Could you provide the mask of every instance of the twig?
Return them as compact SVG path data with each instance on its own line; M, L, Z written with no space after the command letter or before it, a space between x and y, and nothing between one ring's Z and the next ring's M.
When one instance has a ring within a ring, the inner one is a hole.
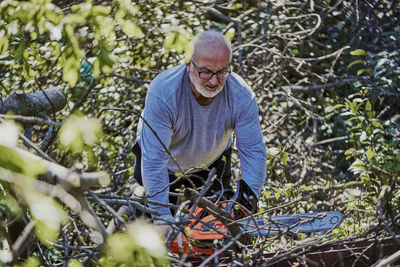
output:
M400 259L400 250L386 258L379 261L377 265L373 265L376 267L385 267L390 265L396 262Z
M91 238L94 243L98 245L103 245L106 240L106 238L108 234L105 227L104 226L89 203L87 201L82 195L80 192L73 192L73 194L80 204L82 209L80 216L83 222L91 228L95 230L92 234Z
M103 200L101 199L94 193L90 190L88 190L88 193L93 197L108 211L123 224L124 228L126 225L126 221L122 218L120 214L118 213L112 208Z
M32 142L26 137L23 134L19 133L19 136L24 142L26 144L30 147L34 149L41 157L50 162L56 163L55 162L55 161L46 154Z
M27 224L22 232L12 246L13 256L16 259L20 256L23 251L29 246L30 246L30 241L33 236L33 229L35 224L34 221L29 221L29 223Z
M9 120L13 120L20 121L25 123L34 124L44 124L56 126L60 126L63 124L61 123L55 122L49 119L45 119L38 117L31 116L15 115L8 115L0 114L0 118Z
M207 266L208 263L222 253L233 245L234 245L236 241L237 241L241 238L242 234L242 232L239 232L238 235L231 239L223 248L215 250L215 252L199 265L199 267L202 267Z
M115 73L114 73L109 74L113 77L114 77L128 81L142 83L149 83L152 81L137 78L135 77L125 77Z

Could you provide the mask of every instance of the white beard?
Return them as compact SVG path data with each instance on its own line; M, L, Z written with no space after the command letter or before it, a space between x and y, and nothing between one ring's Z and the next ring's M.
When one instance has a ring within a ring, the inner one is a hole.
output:
M209 81L208 81L203 85L201 85L199 81L195 78L197 77L193 77L193 73L192 70L189 74L190 79L191 77L191 82L192 82L197 92L198 92L203 96L209 98L213 98L223 90L223 86L221 86L218 82L217 88L215 91L211 91L206 89L207 86L210 85Z

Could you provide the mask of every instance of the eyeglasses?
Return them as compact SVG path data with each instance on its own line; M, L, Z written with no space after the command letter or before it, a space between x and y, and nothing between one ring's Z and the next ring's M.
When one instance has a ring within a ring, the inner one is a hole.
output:
M216 75L217 79L220 80L224 80L228 78L228 77L231 73L230 66L228 71L221 71L217 72L205 71L200 71L192 59L191 62L195 68L199 75L199 78L203 80L208 80L212 79L213 75Z

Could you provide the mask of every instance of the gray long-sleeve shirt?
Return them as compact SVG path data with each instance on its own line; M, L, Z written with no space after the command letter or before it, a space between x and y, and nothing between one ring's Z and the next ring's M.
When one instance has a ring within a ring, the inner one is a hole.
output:
M235 132L237 146L240 158L242 178L258 196L265 181L266 171L266 153L259 122L256 100L254 95L241 77L233 72L227 79L223 89L208 106L202 106L196 101L191 90L185 65L180 65L160 73L151 83L147 94L143 116L145 120L157 134L159 138L177 161L182 170L186 171L192 167L203 165L209 166L232 144L232 133ZM149 127L140 119L137 134L137 139L142 150L142 176L144 187L150 196L166 188L160 193L155 195L152 199L159 202L168 203L168 194L169 172L177 172L178 168ZM171 214L167 207L154 207L162 214Z

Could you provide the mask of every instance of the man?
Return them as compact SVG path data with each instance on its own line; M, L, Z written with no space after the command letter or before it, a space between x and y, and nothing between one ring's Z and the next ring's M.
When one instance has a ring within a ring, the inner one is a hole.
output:
M236 134L236 142L240 157L242 177L257 198L265 181L266 171L266 154L259 122L257 105L255 97L243 79L231 71L230 66L232 51L230 43L221 33L214 31L204 31L194 39L194 51L191 61L184 65L176 66L161 73L151 83L147 94L143 116L144 120L140 120L137 133L137 141L133 149L136 155L134 176L139 183L143 184L151 200L163 203L175 202L176 198L168 196L168 191L178 187L183 183L186 187L194 184L199 187L207 177L208 172L201 172L191 171L192 175L184 179L174 177L176 172L187 171L202 165L216 168L218 180L214 181L211 190L212 194L221 189L231 188L230 183L231 169L230 162L232 138L232 132ZM154 219L172 221L173 217L169 208L165 206L149 205L159 211L162 216ZM172 182L177 179L178 183L168 186Z

